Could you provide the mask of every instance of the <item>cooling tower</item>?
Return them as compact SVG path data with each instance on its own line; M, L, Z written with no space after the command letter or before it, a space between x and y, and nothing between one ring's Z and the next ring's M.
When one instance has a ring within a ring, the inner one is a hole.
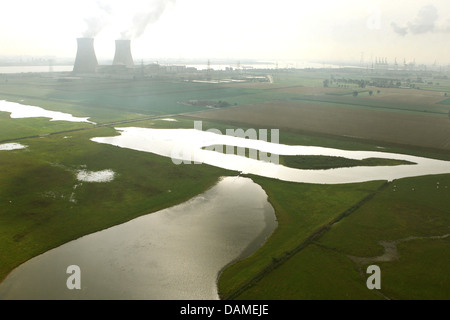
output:
M115 56L113 61L113 65L123 65L127 67L133 67L134 63L131 52L131 41L129 40L116 40L116 47Z
M98 66L98 63L94 48L94 38L77 38L78 49L77 54L74 66L73 73L95 73Z

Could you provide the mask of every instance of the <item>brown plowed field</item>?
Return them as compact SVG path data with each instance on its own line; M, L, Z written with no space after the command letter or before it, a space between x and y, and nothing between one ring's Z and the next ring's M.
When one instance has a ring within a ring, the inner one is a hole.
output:
M239 123L248 127L287 129L302 132L308 132L340 136L348 136L376 142L384 142L416 147L438 149L447 154L450 149L450 118L407 114L331 106L288 102L270 102L261 104L250 105L210 112L198 113L191 116L199 119L210 120L216 120L235 123Z
M438 103L446 99L444 92L420 90L408 89L384 88L380 90L384 94L380 95L375 94L377 90L369 89L374 91L373 99L381 101L392 102L400 102L413 104L420 105L430 105Z

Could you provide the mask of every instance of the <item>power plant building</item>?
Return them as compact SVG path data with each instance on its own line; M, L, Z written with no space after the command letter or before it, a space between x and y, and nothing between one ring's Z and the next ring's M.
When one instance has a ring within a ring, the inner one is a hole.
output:
M94 48L94 38L77 38L78 49L73 69L73 73L79 75L86 75L105 78L129 80L138 79L150 78L155 76L160 77L169 77L179 74L194 73L198 70L195 68L188 68L185 66L174 66L176 65L161 66L157 63L146 65L142 62L140 67L135 65L131 50L131 40L115 40L115 54L112 64L104 65L99 65Z

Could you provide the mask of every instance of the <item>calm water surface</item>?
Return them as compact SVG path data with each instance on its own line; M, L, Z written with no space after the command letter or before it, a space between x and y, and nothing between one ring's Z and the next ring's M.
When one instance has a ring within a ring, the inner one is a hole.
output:
M310 146L293 146L218 134L205 131L190 129L156 129L130 127L116 129L121 133L114 137L104 137L91 139L95 142L151 153L192 163L198 162L240 172L293 182L324 184L335 184L354 183L378 180L391 180L425 175L450 173L450 161L443 161L407 155L382 152L360 151L352 151ZM215 145L233 146L256 149L262 152L283 155L316 155L340 157L358 160L369 158L377 158L403 160L414 163L413 165L383 166L366 166L321 170L302 170L287 167L273 163L265 162L232 154L226 154L201 148Z
M222 179L218 184L206 192L180 205L135 219L127 223L78 239L30 260L12 272L0 286L0 299L168 299L173 300L186 299L191 300L218 299L216 282L219 272L228 264L236 259L250 255L261 246L277 226L275 215L263 189L248 178L228 177ZM82 291L69 291L66 286L66 281L69 276L66 272L69 265L78 265L81 269L81 279Z
M50 119L50 121L58 121L81 122L85 122L95 124L86 118L75 117L70 114L64 113L62 112L50 111L39 107L27 105L19 103L2 100L0 102L0 112L5 112L10 113L10 117L14 119L21 118L39 118L41 117Z

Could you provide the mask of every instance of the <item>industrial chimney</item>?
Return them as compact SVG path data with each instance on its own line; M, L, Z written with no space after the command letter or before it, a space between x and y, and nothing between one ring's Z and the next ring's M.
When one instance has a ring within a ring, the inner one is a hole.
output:
M94 48L94 38L77 38L78 49L77 54L73 70L74 73L95 73L98 66L98 63Z
M133 58L131 52L131 41L129 40L116 40L116 47L115 56L113 61L113 65L123 65L127 67L133 67L134 63Z

